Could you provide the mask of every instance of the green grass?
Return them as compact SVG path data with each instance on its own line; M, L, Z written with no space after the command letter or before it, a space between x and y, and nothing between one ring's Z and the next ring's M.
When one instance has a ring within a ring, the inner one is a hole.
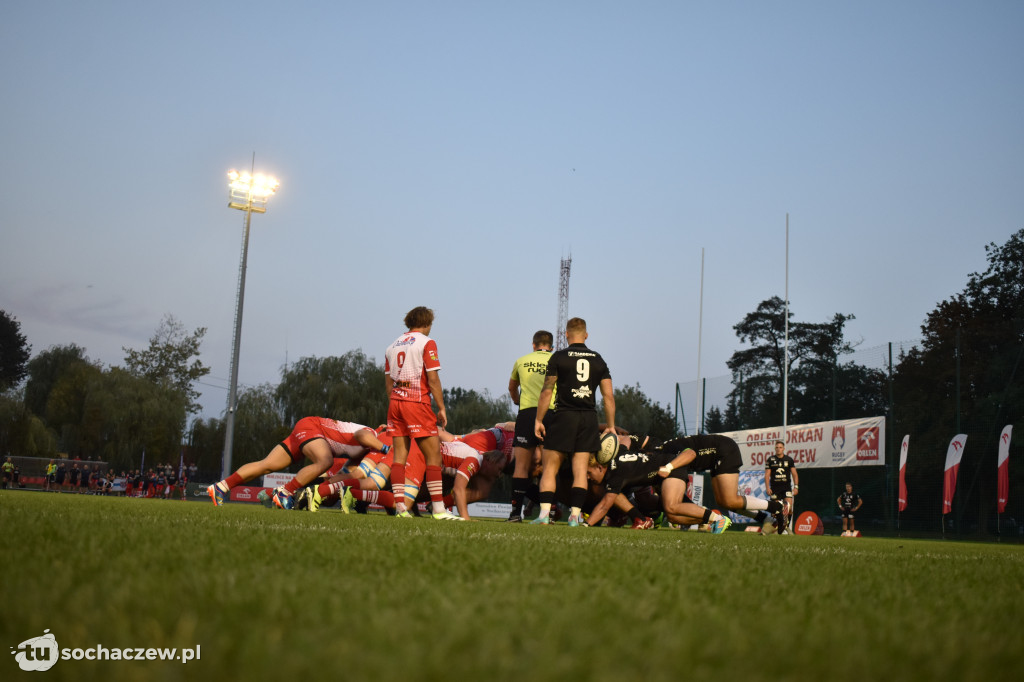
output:
M394 678L470 682L481 680L821 680L1016 680L1024 662L1024 551L1021 547L933 541L826 537L764 537L731 531L721 536L665 530L585 529L505 524L501 522L441 523L426 519L402 521L384 516L272 511L259 506L206 504L5 491L0 494L1 642L11 648L49 628L61 647L201 647L201 660L188 663L59 661L46 673L22 673L12 656L0 662L0 679L150 680L171 679L324 679L346 681Z

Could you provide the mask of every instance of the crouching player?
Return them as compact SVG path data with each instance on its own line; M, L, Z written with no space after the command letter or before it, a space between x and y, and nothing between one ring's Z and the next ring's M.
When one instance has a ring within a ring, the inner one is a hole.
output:
M654 525L652 520L643 516L622 492L625 488L637 486L661 485L660 497L663 510L670 521L684 525L708 523L712 533L721 534L732 524L729 519L701 506L692 503L686 495L688 474L684 461L689 457L656 449L649 452L624 450L621 446L619 451L606 466L599 464L592 457L588 469L588 479L602 485L605 493L587 519L587 526L598 525L613 505L630 516L634 529L652 529Z
M245 464L229 477L209 487L208 493L216 506L222 505L231 488L263 475L282 470L305 457L311 462L301 469L288 483L274 491L272 498L274 506L285 509L292 509L296 492L330 469L336 456L359 456L370 450L388 450L372 429L358 424L317 417L306 417L297 422L289 437L274 447L268 455L262 460Z
M730 437L715 435L695 435L667 441L655 450L678 456L673 460L672 467L687 466L690 471L709 471L712 478L712 489L718 504L732 511L752 518L765 525L773 518L776 533L782 534L786 526L782 503L776 500L766 500L748 495L738 495L738 478L743 459L738 446Z

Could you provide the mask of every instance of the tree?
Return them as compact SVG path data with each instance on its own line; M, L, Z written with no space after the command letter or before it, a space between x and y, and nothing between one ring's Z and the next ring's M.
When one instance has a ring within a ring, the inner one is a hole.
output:
M5 311L0 310L0 392L18 384L25 377L31 349L26 338L20 331L20 323Z
M266 456L272 447L286 438L289 434L293 425L285 423L274 386L266 383L259 386L243 389L239 394L235 425L233 464L235 468L242 463L259 460Z
M467 390L459 387L443 388L443 394L448 420L447 430L452 433L463 434L474 429L490 427L497 423L515 420L511 399L506 395L494 400L486 390L481 393L471 389Z
M616 426L621 427L632 433L651 435L664 441L678 436L678 429L673 415L669 408L658 404L645 395L638 383L634 386L616 387L614 391L616 414L615 418ZM603 403L599 408L599 414L603 415Z
M99 369L99 365L92 363L85 354L85 349L73 344L52 346L35 357L27 364L28 376L25 388L25 406L37 416L45 417L47 405L52 390L63 374L69 371L71 367L80 364L85 364Z
M977 472L995 469L995 448L985 446L996 439L1003 425L1016 422L1015 430L1021 427L1021 416L1024 411L1024 361L1024 230L1019 230L1001 246L991 243L985 247L989 267L982 273L970 273L965 290L939 303L922 324L922 344L901 356L894 375L895 427L898 433L910 433L914 475L914 494L920 508L940 509L945 450L957 429L969 436L961 468L962 491L953 502L960 517L969 509L967 519L983 527L992 512L994 480ZM935 525L934 513L919 523Z
M385 390L383 366L377 364L360 350L353 350L339 357L334 356L325 358L309 357L301 358L282 374L282 380L275 392L284 422L290 425L307 416L330 417L374 427L386 421L388 399Z
M735 352L727 363L733 374L735 387L730 394L725 413L716 415L720 425L732 429L773 425L782 422L784 377L788 369L788 410L791 423L804 423L828 420L834 417L851 418L876 414L885 407L884 374L851 362L840 364L840 356L853 352L853 345L844 339L844 325L855 317L838 313L824 323L789 322L789 363L786 365L786 304L781 298L774 297L763 302L734 327L740 340L752 346Z
M162 387L179 393L186 406L186 413L197 414L201 408L198 402L200 394L194 387L194 383L211 372L199 358L199 347L206 332L206 328L198 328L190 335L185 332L184 325L173 316L168 314L161 321L146 350L140 351L124 348L126 369L131 374L148 379Z

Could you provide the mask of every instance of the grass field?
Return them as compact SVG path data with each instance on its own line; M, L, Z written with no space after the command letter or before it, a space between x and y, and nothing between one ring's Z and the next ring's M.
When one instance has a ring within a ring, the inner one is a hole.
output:
M770 680L1017 680L1024 665L1024 550L1020 547L917 540L757 535L731 531L721 536L667 530L573 529L482 521L459 523L323 512L286 512L239 504L216 508L208 504L4 491L0 493L1 640L11 651L48 628L61 648L200 648L200 658L191 662L58 660L48 672L22 672L13 655L0 662L0 679L149 680L178 679L359 681L372 679L439 680Z

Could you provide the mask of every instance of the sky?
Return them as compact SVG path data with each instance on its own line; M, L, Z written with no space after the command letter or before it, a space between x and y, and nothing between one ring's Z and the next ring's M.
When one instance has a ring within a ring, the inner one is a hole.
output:
M853 315L846 337L864 348L917 339L926 315L986 267L985 244L1002 244L1024 224L1024 3L1013 1L797 2L571 1L177 2L15 0L0 9L0 308L17 319L34 355L54 345L77 344L104 366L124 364L124 348L142 349L168 313L190 330L206 328L200 359L212 370L200 386L204 416L221 416L226 404L244 214L227 207L227 171L256 169L281 181L266 213L252 216L239 368L240 387L278 382L285 363L360 349L380 362L409 308L433 308L443 384L504 395L514 358L529 352L533 331L557 326L560 260L572 256L568 315L587 319L591 346L606 357L615 385L637 385L656 402L673 405L676 383L729 374L725 361L742 346L732 328L764 300L787 293L794 321L824 322L837 313Z

